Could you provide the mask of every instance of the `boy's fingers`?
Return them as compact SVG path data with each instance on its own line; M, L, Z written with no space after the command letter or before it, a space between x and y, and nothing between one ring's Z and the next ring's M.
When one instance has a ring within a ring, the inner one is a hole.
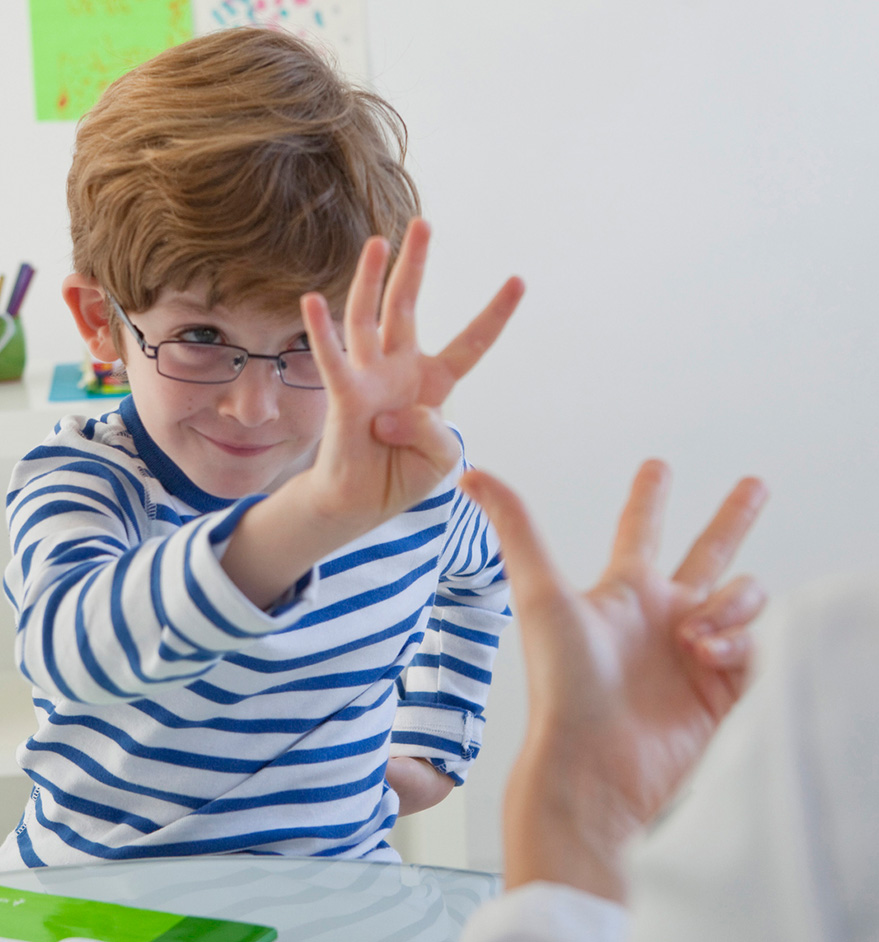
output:
M522 500L509 488L497 479L485 472L469 470L459 480L460 488L483 507L497 531L501 544L507 570L520 605L526 605L528 596L541 594L548 588L554 589L561 584L561 580Z
M300 298L300 307L310 346L324 385L328 389L337 388L347 367L346 355L334 324L325 299L319 293L309 293Z
M372 428L374 437L380 442L393 447L410 449L424 456L432 465L446 473L452 470L460 455L459 443L437 410L424 406L415 406L406 409L382 413L374 419Z
M460 333L449 343L437 357L442 363L455 382L468 373L495 341L513 313L525 290L524 282L519 277L510 277L481 313Z
M410 222L403 240L398 258L389 277L382 310L381 327L383 345L386 352L414 345L416 341L415 308L424 273L430 236L430 227L424 219L416 218Z
M747 478L740 481L726 499L713 519L695 542L674 576L674 580L701 592L709 590L731 561L766 500L768 492L763 482L755 478Z
M657 555L661 539L663 514L671 478L670 470L665 463L657 459L651 459L642 464L633 482L628 500L621 514L611 556L611 570L615 561L637 557L651 563Z
M387 241L380 237L372 237L364 244L348 295L345 312L346 342L353 362L359 364L373 360L380 350L380 342L378 332L378 316L384 284L384 279L390 250Z

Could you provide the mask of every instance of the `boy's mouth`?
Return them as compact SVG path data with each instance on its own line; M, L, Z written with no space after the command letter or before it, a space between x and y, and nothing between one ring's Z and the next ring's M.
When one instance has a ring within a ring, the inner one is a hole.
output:
M239 457L253 457L265 453L275 446L272 444L262 444L242 443L215 439L202 433L202 436L213 445L225 453L231 455Z

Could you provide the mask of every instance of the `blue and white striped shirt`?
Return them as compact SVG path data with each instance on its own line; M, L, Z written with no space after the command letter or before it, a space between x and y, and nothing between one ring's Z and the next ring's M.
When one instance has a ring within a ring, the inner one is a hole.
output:
M18 749L18 760L35 785L20 824L0 848L0 868L229 852L395 858L384 839L396 817L397 799L384 780L388 754L427 757L459 783L480 747L483 715L499 631L509 619L508 591L495 537L479 509L454 487L465 461L424 501L324 560L269 612L258 609L232 584L218 563L232 530L256 497L229 502L198 489L151 441L130 398L101 419L65 418L50 437L16 466L6 500L13 554L3 585L17 616L17 659L32 685L39 731Z

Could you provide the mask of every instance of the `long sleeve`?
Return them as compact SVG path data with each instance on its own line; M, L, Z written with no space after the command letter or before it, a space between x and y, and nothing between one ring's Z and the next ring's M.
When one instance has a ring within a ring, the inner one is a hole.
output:
M875 839L879 825L879 739L875 667L879 653L879 580L875 572L821 579L772 604L757 634L762 656L758 680L722 726L685 794L634 855L632 939L642 942L711 940L721 942L777 940L865 942L879 938L879 896L875 891L879 860Z
M482 906L467 923L459 942L621 942L625 939L628 920L626 910L618 904L560 884L536 882L506 893Z
M440 563L440 575L431 613L420 649L399 681L399 703L392 736L391 754L425 757L460 784L481 746L485 718L484 714L500 632L510 620L509 591L496 536L480 508L459 491L451 491L452 510Z
M3 586L17 613L16 652L21 671L37 687L54 697L93 704L133 699L191 681L209 671L221 657L246 645L249 640L280 630L295 619L289 606L279 618L258 610L225 576L218 559L233 528L253 499L235 502L226 508L183 522L170 505L155 502L150 481L124 449L106 444L81 445L63 430L53 440L30 454L16 468L6 504L13 552Z

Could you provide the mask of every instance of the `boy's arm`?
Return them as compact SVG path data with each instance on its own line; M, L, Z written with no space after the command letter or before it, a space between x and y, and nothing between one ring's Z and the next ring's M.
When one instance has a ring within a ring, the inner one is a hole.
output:
M442 799L454 784L462 784L482 745L484 713L500 631L510 622L509 591L495 534L480 508L458 490L440 562L441 573L431 615L421 647L398 683L400 698L392 736L388 781L401 796L401 814L421 810ZM420 768L412 763L415 757L421 758ZM423 768L426 761L434 768Z
M291 479L243 516L223 554L222 565L234 583L259 607L271 604L323 557L413 505L432 491L453 468L460 453L458 442L437 411L457 381L473 367L500 333L524 290L520 279L511 278L482 312L438 356L428 357L419 350L415 332L415 306L427 253L430 229L418 218L409 225L397 262L384 286L389 247L381 237L366 241L347 302L344 319L345 350L341 345L324 298L313 293L302 298L303 319L327 390L328 410L324 433L313 467Z
M4 589L17 614L16 654L22 673L49 696L94 704L151 696L168 687L190 683L209 671L221 657L258 638L293 625L308 607L311 590L302 586L285 607L272 614L258 610L223 574L218 558L225 540L251 501L240 501L226 510L203 516L179 526L160 523L174 510L159 503L139 464L112 430L96 441L95 432L70 418L61 423L53 436L15 467L7 505L13 553L4 577Z

